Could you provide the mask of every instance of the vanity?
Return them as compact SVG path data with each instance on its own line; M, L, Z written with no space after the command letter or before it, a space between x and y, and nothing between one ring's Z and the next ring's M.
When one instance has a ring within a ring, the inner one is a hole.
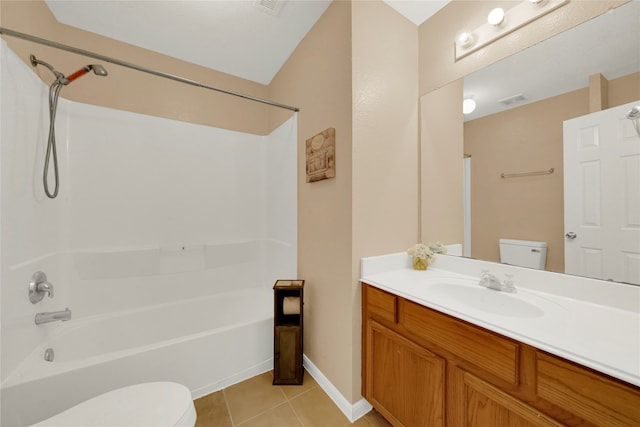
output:
M451 256L441 256L425 271L412 270L409 256L403 253L363 259L361 272L363 324L362 335L362 395L394 426L618 426L640 426L640 287L587 279ZM488 269L498 277L513 273L516 293L507 293L479 286L481 272Z

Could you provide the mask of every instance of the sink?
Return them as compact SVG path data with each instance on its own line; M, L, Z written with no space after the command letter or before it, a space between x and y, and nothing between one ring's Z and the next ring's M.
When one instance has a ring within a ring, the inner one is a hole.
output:
M428 293L431 300L438 301L449 304L462 304L470 308L498 315L513 317L530 318L542 317L545 313L541 308L527 301L522 300L517 294L507 293L493 290L482 287L478 285L464 285L452 283L437 283L424 287L424 293Z

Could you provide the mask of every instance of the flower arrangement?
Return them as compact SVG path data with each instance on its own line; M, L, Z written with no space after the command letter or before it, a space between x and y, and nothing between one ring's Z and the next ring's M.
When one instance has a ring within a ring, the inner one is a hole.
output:
M437 254L447 254L447 248L440 242L436 242L428 245L421 243L414 245L407 250L408 255L413 256L413 268L417 270L426 270L427 266L435 259Z

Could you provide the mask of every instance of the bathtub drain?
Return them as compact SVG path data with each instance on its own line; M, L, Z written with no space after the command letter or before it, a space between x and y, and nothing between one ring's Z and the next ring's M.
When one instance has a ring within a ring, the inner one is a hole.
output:
M51 348L47 348L45 351L44 356L44 360L50 362L51 362L54 360L55 354L53 349Z

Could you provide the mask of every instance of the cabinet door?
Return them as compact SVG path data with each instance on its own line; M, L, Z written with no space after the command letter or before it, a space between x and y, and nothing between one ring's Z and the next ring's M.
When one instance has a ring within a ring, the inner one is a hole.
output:
M396 426L414 427L435 426L444 426L444 360L374 321L368 320L367 325L367 345L365 351L368 362L365 381L367 398L382 414Z
M275 326L274 359L274 384L302 384L302 352L301 345L302 341L301 332L301 327L297 326Z
M451 373L448 379L450 386L449 402L448 406L450 426L479 427L491 426L496 427L558 427L562 425L521 401L509 395L488 383L458 368L452 368Z

